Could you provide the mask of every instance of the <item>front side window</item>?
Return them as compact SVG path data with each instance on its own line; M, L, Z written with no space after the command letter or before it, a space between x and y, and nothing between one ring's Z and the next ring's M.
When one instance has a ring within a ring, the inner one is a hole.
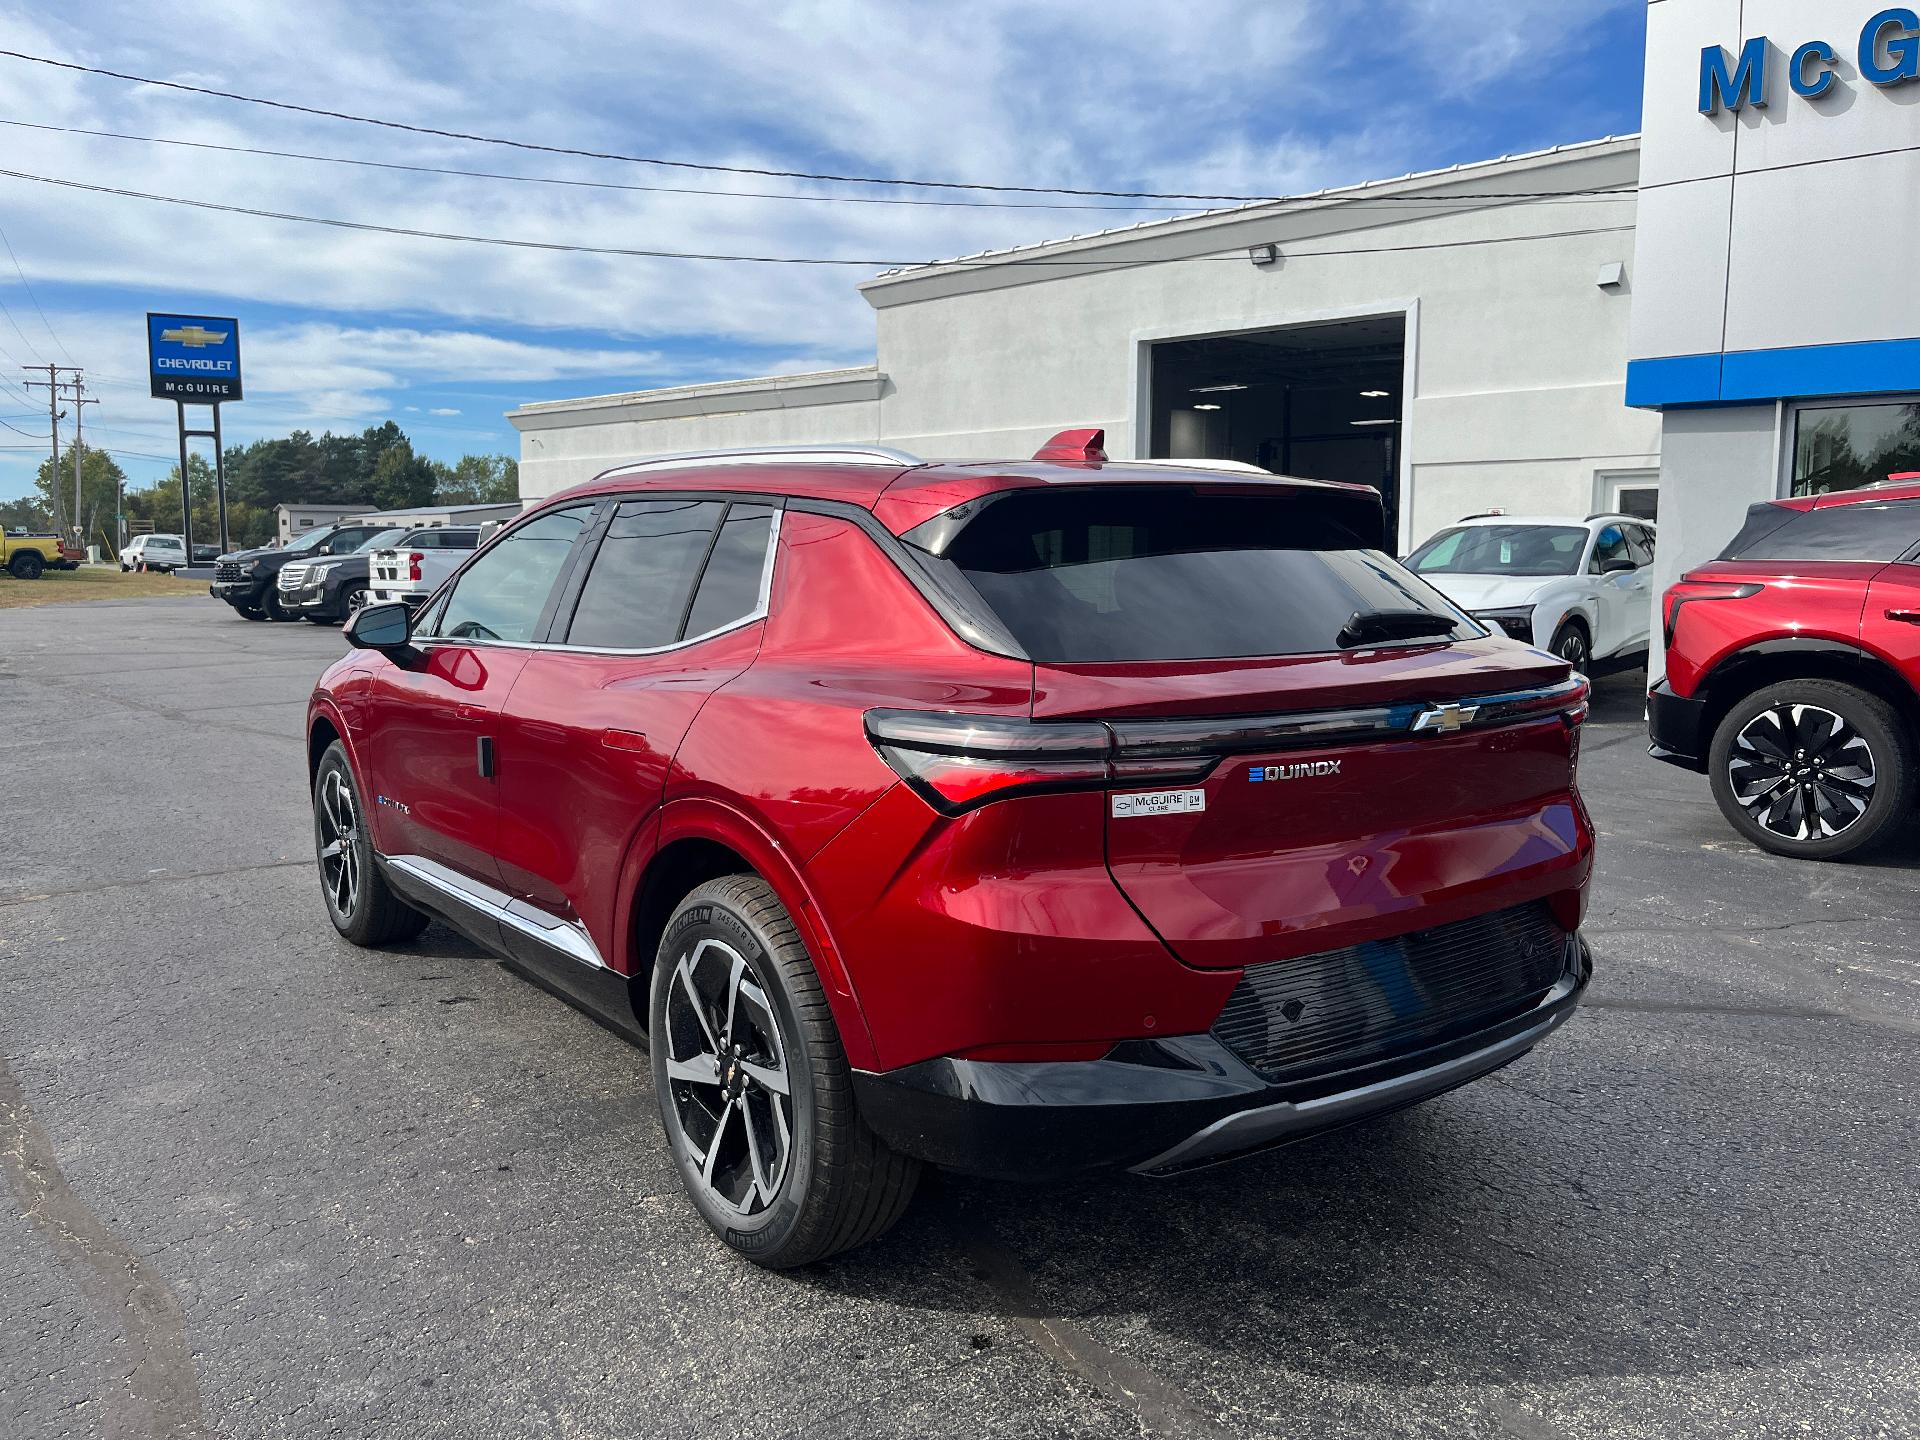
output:
M1436 534L1407 558L1407 567L1419 574L1458 574L1535 577L1573 575L1577 570L1589 536L1585 527L1512 524L1488 524L1450 528Z
M1603 528L1596 538L1588 573L1597 575L1607 573L1609 564L1623 562L1636 569L1638 564L1630 553L1624 529L1617 525L1610 525Z
M476 558L460 576L441 613L418 632L445 639L517 642L533 641L549 597L582 530L593 512L590 505L581 505L558 510L529 521L500 539L487 553Z
M1816 495L1884 482L1890 475L1920 470L1920 402L1805 408L1796 413L1792 492L1795 496Z
M1032 657L1043 664L1190 660L1330 652L1342 648L1342 635L1356 614L1423 610L1439 618L1428 642L1466 638L1481 633L1440 593L1367 544L1326 507L1307 496L1231 496L1179 490L1089 488L1018 492L984 507L943 553Z

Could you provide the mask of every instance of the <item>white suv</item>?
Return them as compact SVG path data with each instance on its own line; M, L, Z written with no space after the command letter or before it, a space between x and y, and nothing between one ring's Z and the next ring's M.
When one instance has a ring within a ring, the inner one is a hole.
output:
M1514 516L1493 512L1467 518L1433 536L1407 558L1406 565L1483 623L1527 643L1551 650L1581 671L1644 663L1649 640L1653 598L1651 584L1656 532L1654 524L1627 515L1599 514L1584 519Z
M138 535L132 538L120 554L120 567L124 573L142 565L148 569L168 572L187 565L188 559L184 542L179 535L155 534Z

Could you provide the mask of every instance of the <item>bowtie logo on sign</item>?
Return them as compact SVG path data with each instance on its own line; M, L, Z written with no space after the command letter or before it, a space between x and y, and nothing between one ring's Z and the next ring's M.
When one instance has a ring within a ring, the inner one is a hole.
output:
M1773 93L1773 58L1777 50L1763 34L1747 40L1735 59L1720 45L1705 47L1701 53L1698 112L1710 118L1725 110L1736 113L1748 107L1766 109ZM1860 31L1854 53L1861 78L1874 87L1885 89L1920 80L1920 14L1908 7L1893 7L1875 14ZM1811 40L1792 50L1785 63L1786 82L1796 96L1816 101L1840 83L1840 56L1834 45L1824 40Z

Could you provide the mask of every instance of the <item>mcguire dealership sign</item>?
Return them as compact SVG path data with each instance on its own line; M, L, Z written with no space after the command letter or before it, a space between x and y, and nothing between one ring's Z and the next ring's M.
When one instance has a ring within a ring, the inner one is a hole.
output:
M1784 57L1784 80L1795 95L1811 100L1824 96L1842 80L1840 52L1826 40L1810 40L1788 51L1761 35L1747 40L1736 59L1719 45L1705 47L1701 53L1698 111L1709 118L1722 112L1766 107L1774 90L1776 56ZM1920 13L1905 7L1893 7L1876 13L1861 30L1852 52L1860 77L1872 86L1886 88L1920 80Z
M242 385L237 321L230 318L148 313L151 396L195 403L215 403L242 399Z

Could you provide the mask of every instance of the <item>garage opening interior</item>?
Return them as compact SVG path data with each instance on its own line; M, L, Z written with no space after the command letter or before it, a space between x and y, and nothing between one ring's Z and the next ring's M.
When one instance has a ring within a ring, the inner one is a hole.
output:
M1406 318L1395 315L1155 343L1151 347L1151 422L1149 452L1152 457L1225 459L1248 462L1285 475L1371 485L1381 492L1387 510L1388 535L1398 535L1399 481Z

